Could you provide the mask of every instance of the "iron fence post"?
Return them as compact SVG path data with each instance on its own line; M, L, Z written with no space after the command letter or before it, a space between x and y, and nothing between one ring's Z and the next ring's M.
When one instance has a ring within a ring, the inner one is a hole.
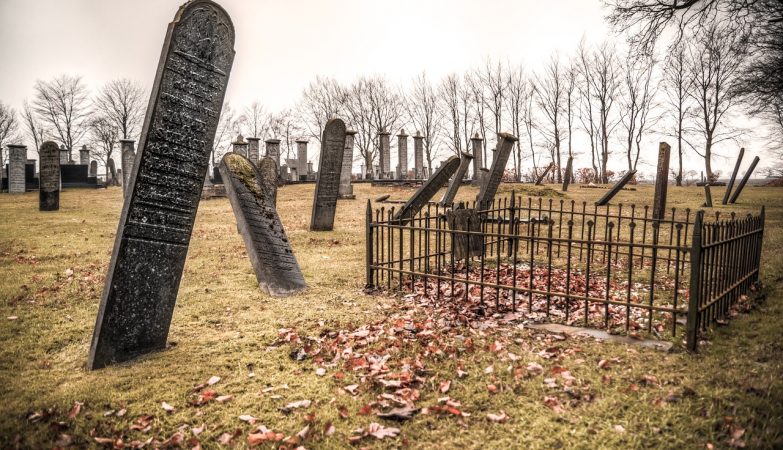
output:
M686 344L689 351L696 352L698 344L698 323L701 292L700 293L701 283L700 279L702 259L702 228L704 212L700 209L696 215L692 233L691 254L690 260L691 270L690 277L689 298L686 335Z
M373 242L372 219L372 209L371 202L368 198L367 202L365 226L366 226L366 284L365 289L373 289L373 273L372 268Z

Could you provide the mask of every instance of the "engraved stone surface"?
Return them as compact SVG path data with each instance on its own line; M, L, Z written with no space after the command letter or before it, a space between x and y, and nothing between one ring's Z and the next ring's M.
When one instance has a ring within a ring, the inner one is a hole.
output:
M131 191L124 203L91 345L88 366L91 370L127 360L165 347L190 239L234 55L234 30L230 18L220 6L210 0L193 0L180 7L166 34L139 143L138 159L128 187Z
M61 144L59 151L59 156L60 164L63 165L68 164L69 160L69 151Z
M727 185L722 202L723 206L727 204L732 190L744 155L745 149L741 148L739 153L730 179ZM702 179L703 177L703 171L702 173Z
M408 156L407 149L408 137L403 128L398 136L398 168L399 174L398 179L406 179L408 176Z
M80 161L79 164L84 165L90 164L89 163L89 156L90 152L86 145L83 145L79 152Z
M669 165L670 159L671 147L665 142L659 143L659 154L655 184L654 198L652 216L653 220L663 220L666 212L666 205L668 185Z
M470 163L473 158L471 154L462 151L460 162L460 164L456 173L452 178L447 190L444 194L439 203L443 206L447 206L452 204L469 168Z
M446 218L449 229L457 231L481 232L481 223L478 215L475 209L466 209L462 207L446 212ZM454 256L455 260L461 260L467 257L481 256L482 252L483 240L482 236L478 235L471 235L459 233L454 233L453 237L454 241Z
M275 207L275 199L277 187L276 165L271 158L264 158L261 162L262 167L256 168L249 159L235 153L228 153L223 158L219 167L225 183L226 191L233 209L239 231L243 239L260 288L271 296L287 296L307 287L303 276ZM269 180L269 168L273 177Z
M27 147L23 145L8 145L8 193L25 193L26 187L25 172L25 168L27 160Z
M89 167L88 177L95 178L97 177L97 174L98 164L96 160L94 160L90 162Z
M616 194L620 192L625 185L635 176L636 172L635 170L628 172L610 188L611 189L595 203L598 206L603 206L607 204Z
M333 118L328 121L324 127L321 143L320 163L313 202L310 227L310 231L331 231L333 227L343 161L343 155L346 143L346 125L341 119Z
M383 129L378 135L380 151L379 153L380 173L378 178L382 179L386 179L391 176L390 153L390 133Z
M573 157L569 157L567 163L564 175L562 191L567 192L569 185L570 185L573 171Z
M339 199L354 199L353 188L351 181L351 175L353 160L354 137L358 132L350 129L346 131L345 147L344 151L340 177L340 183L338 193Z
M712 199L711 190L709 183L705 183L703 187L704 187L705 197L705 202L704 206L707 207L713 207L713 203Z
M424 179L424 173L423 169L424 165L423 150L423 142L424 138L418 130L413 138L414 140L414 161L415 179Z
M126 193L129 192L128 186L136 154L134 148L135 141L131 140L120 140L121 146L122 185Z
M40 166L39 181L40 185L39 196L39 211L54 211L59 210L60 176L60 151L55 143L51 141L46 141L41 146L39 152Z
M482 162L483 138L480 137L478 133L474 133L476 134L471 138L471 144L473 156L473 179L476 180L480 179L480 170L483 166L482 167Z
M266 139L265 142L266 157L273 159L276 164L280 166L280 139ZM286 170L288 167L286 164Z
M248 143L240 133L232 144L232 151L243 156L248 157Z
M259 160L259 154L260 138L254 137L247 137L247 156L255 165Z
M307 148L308 140L304 139L299 139L301 140L296 140L297 148L297 162L296 171L298 176L298 180L306 180L308 171L307 170L308 151Z
M448 181L455 173L460 165L460 159L456 156L452 156L443 163L435 172L414 194L400 209L394 216L394 221L399 221L404 224L416 215Z
M476 198L476 202L479 208L489 204L493 201L503 175L510 154L515 142L517 141L517 137L507 133L498 133L498 141L494 159L488 175L482 182L480 191Z
M744 187L748 181L760 159L757 155L752 162L750 166L745 173L742 179L730 198L729 203L734 204L738 198Z

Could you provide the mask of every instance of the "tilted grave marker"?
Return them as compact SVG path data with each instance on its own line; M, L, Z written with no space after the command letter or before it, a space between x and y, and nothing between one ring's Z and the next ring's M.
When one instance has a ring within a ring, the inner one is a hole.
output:
M636 172L637 171L633 170L628 172L610 188L611 189L595 203L598 206L603 206L607 204L616 194L620 192L627 183L635 176Z
M452 178L447 190L440 201L440 205L444 206L451 205L464 179L473 158L471 154L462 151L461 155L460 164L456 173Z
M488 175L483 178L479 194L477 196L476 201L477 207L482 208L493 201L502 178L510 154L514 144L518 139L514 136L508 133L498 133L499 139L491 167Z
M756 166L761 159L757 156L756 156L748 169L745 173L743 177L729 201L729 203L734 204L748 181L750 177Z
M741 148L739 153L730 179L727 185L722 202L723 206L728 203L731 193L733 187L744 155L745 149Z
M133 358L165 347L189 243L234 55L234 27L226 11L210 0L192 0L181 7L168 27L138 147L137 161L130 178L129 194L124 203L89 355L88 368L94 369Z
M475 209L465 209L462 203L460 207L446 212L446 218L449 229L456 231L464 231L477 233L481 233L481 222ZM454 247L454 256L455 260L461 260L467 257L481 256L483 244L483 237L480 235L457 233L453 233Z
M276 163L270 158L264 158L261 162L263 169L255 167L250 160L238 153L228 153L223 158L219 167L232 208L260 288L271 296L287 296L306 288L307 286L275 207L277 184Z
M705 198L705 202L704 206L707 207L712 207L713 205L712 197L711 192L710 186L708 183L704 185Z
M346 140L340 177L340 183L338 191L338 195L340 199L355 199L355 195L353 193L353 187L351 183L351 175L353 160L354 137L357 133L357 131L348 129L350 130L346 130Z
M653 220L663 220L666 212L666 205L668 185L668 179L671 147L665 142L659 143L659 156L657 166L652 216Z
M571 182L573 167L573 157L569 157L567 163L564 176L562 191L566 193Z
M456 171L460 165L460 159L456 156L451 156L434 173L414 194L401 208L395 215L393 219L403 224L414 217L449 180Z
M39 211L54 211L59 210L60 178L60 151L56 143L49 141L45 141L41 146L39 153L40 162L39 185Z
M551 162L545 169L543 173L539 175L535 182L535 185L539 186L543 184L544 179L550 171L554 168L555 164L554 162Z
M310 227L310 231L329 231L333 229L341 174L346 137L346 125L340 118L332 118L326 124L323 131L321 144L320 163L313 202Z

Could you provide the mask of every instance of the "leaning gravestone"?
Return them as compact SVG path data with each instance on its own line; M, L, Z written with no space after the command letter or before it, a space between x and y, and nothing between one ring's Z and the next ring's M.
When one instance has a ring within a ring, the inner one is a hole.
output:
M127 189L131 190L124 204L90 350L88 368L95 369L133 358L165 347L167 337L210 154L234 56L234 27L226 11L210 0L192 0L180 7L173 21L169 24L139 142L136 166Z
M620 192L623 188L636 174L636 170L632 170L628 172L610 188L611 189L594 204L597 206L603 206L607 204L616 194Z
M747 183L756 166L761 159L757 156L756 156L742 178L736 189L733 193L729 201L730 204L734 204L738 198L744 187Z
M460 160L460 164L456 173L453 177L447 189L439 203L442 206L448 206L452 204L469 168L473 156L466 152L462 152L462 156Z
M704 206L707 207L713 207L713 203L712 198L711 191L709 183L705 183L703 187L704 187L705 197L705 201Z
M539 186L543 185L543 181L550 171L554 168L555 164L554 162L551 162L545 169L543 173L539 175L535 182L535 185Z
M341 119L334 118L329 120L325 125L321 143L320 166L318 172L311 217L310 231L331 231L333 228L342 167L346 136L346 125Z
M654 196L652 218L657 221L663 220L665 215L668 185L668 180L670 157L671 147L665 142L659 143L659 155L657 167Z
M455 173L460 165L460 159L456 156L452 156L443 163L436 171L414 194L401 208L395 215L393 219L403 225L409 220L413 218L430 200L448 181Z
M727 185L722 202L723 206L728 203L731 193L733 187L744 155L745 149L741 148L739 153L730 179Z
M119 177L117 176L117 172L113 158L109 158L107 164L106 172L107 186L119 186Z
M460 206L452 211L447 211L446 218L449 229L456 231L468 232L477 234L458 233L454 233L452 237L454 241L454 256L455 260L461 260L467 257L481 256L483 244L483 237L478 234L481 232L481 223L476 209L465 209L463 203Z
M238 153L228 153L223 158L219 167L234 214L260 287L263 291L272 296L286 296L306 288L307 286L275 207L275 199L277 187L276 164L271 158L264 158L261 162L265 169L256 168L250 160Z
M39 211L54 211L59 210L60 176L60 151L55 142L47 141L42 144L39 153L40 162L39 185Z
M498 133L499 140L494 158L489 173L483 178L479 194L476 199L476 205L481 208L489 204L493 201L502 178L510 154L514 144L518 139L514 136L508 133Z
M567 192L569 186L571 182L573 167L573 157L569 157L567 163L565 171L562 189L563 192Z

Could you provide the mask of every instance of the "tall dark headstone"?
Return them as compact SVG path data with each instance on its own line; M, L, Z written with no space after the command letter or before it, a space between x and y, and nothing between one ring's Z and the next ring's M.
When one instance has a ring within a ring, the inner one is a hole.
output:
M124 203L91 345L88 366L91 370L127 360L165 347L189 243L234 55L234 29L228 13L211 0L191 0L180 8L167 30L138 147L137 160L130 178L129 193Z
M452 178L447 190L443 196L439 203L443 206L447 206L452 204L461 185L464 178L468 171L473 155L462 151L460 162L460 164L456 173Z
M666 212L666 205L668 185L668 179L671 147L665 142L659 143L659 156L657 166L652 216L653 220L663 220Z
M564 176L562 191L567 192L569 186L572 180L571 181L573 170L573 157L569 157L567 163L565 171Z
M481 208L493 201L502 178L510 154L514 144L518 139L514 136L508 133L499 133L497 146L494 158L488 175L483 178L479 194L477 196L476 201L477 207Z
M255 167L250 160L238 153L228 153L222 159L219 169L225 182L226 192L233 209L239 231L243 239L260 288L270 296L287 296L307 287L303 276L275 207L275 199L277 187L277 174L275 162L270 158L263 158L261 164L265 169Z
M476 235L464 233L453 233L454 245L454 256L455 260L461 260L467 257L482 256L483 238L480 234L481 232L481 222L475 209L465 209L463 204L460 208L456 208L446 213L446 217L448 226L450 230L477 233Z
M40 186L39 191L39 211L54 211L59 210L59 199L61 179L60 164L60 150L55 142L49 141L45 141L42 145L39 151L40 166L39 179Z
M378 178L383 179L391 178L390 151L390 135L392 134L384 129L378 133L379 147L380 147L379 152L380 174Z
M423 172L424 161L423 152L423 144L424 138L418 130L413 137L414 143L414 178L418 180L420 179L424 179Z
M705 197L705 202L704 206L707 207L712 207L713 205L711 191L709 183L705 183L703 187L704 187Z
M595 204L598 206L603 206L607 204L616 194L620 192L627 183L632 180L637 171L633 170L628 172L610 188L608 192L598 200Z
M723 206L728 203L739 169L744 155L745 149L741 148L739 153L730 179L726 188L722 202Z
M341 119L335 118L329 120L324 127L321 144L320 163L313 202L310 227L310 231L331 231L333 227L340 181L346 137L346 125Z
M415 216L449 180L453 176L460 166L460 158L453 156L443 162L435 172L414 194L400 209L394 216L394 221L399 221L404 224Z
M473 155L473 181L480 181L480 171L483 167L482 160L483 143L483 139L477 132L471 139L471 144Z
M756 166L761 159L757 156L756 156L748 169L745 173L742 179L734 192L730 198L729 203L734 204L748 181L750 177Z

